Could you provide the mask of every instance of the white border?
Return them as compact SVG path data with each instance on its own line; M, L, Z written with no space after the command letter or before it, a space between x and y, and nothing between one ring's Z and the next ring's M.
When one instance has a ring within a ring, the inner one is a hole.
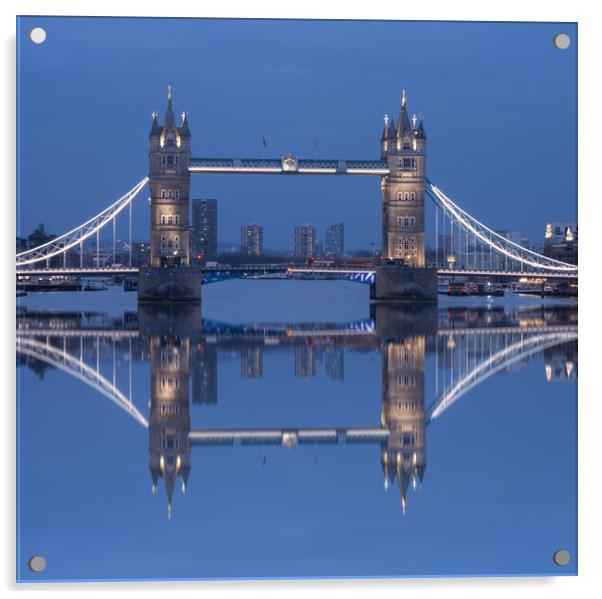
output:
M584 595L599 588L600 516L602 501L599 478L600 435L597 429L602 421L599 379L595 375L596 353L601 352L595 336L600 329L596 302L600 300L599 246L595 242L602 220L601 201L595 179L600 169L600 63L602 36L599 4L590 0L557 1L511 0L496 3L473 0L424 0L411 3L387 0L372 3L330 2L311 0L300 2L232 0L226 3L181 2L114 0L79 2L74 0L34 1L5 0L1 5L2 61L2 120L3 142L0 147L0 162L4 186L3 261L4 286L2 331L10 331L3 336L1 368L7 391L1 396L4 409L3 432L4 493L0 494L6 525L1 548L2 580L5 588L15 590L14 494L15 456L14 359L14 325L13 262L15 226L15 98L15 14L169 16L387 19L577 21L579 25L579 171L580 271L580 307L581 315L579 391L579 573L579 577L482 579L435 579L300 581L249 581L194 583L132 583L20 585L17 590L27 593L44 589L61 595L66 591L88 592L93 589L111 593L185 590L204 594L245 593L259 597L286 593L294 597L308 594L356 596L367 593L405 593L426 595L445 592L447 597L506 597L509 593L524 592L531 596L548 598Z

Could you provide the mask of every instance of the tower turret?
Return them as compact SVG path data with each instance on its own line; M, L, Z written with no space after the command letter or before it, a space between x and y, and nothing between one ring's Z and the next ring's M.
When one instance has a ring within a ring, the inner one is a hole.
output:
M382 195L382 256L387 260L401 261L405 264L417 267L425 267L424 236L424 200L426 169L426 139L422 117L418 125L415 115L411 120L409 116L405 89L402 94L401 107L394 138L386 145L387 149L383 150L385 144L381 139L381 154L388 162L389 174L382 177L381 185Z
M151 238L150 267L186 265L190 264L189 231L189 202L190 174L188 170L190 158L191 134L185 115L181 127L177 126L172 103L172 91L169 85L167 107L162 127L157 120L157 114L153 112L153 119L149 136L150 149L149 154L149 181L151 196Z

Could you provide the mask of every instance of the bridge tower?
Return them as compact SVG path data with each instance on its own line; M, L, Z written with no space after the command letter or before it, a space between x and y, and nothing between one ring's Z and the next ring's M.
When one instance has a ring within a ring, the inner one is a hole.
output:
M407 489L410 485L415 486L422 482L426 465L426 427L424 403L424 379L425 335L416 335L402 340L388 341L383 345L383 389L381 419L381 427L389 429L389 437L381 452L381 463L385 479L386 490L396 479L400 489L402 512L405 513Z
M385 116L385 125L381 139L381 157L387 161L391 173L381 178L382 203L382 256L387 260L403 261L404 264L416 267L425 267L425 216L424 211L427 141L422 118L418 119L415 115L408 117L405 89L402 94L401 109L396 127L393 117Z
M154 113L149 138L150 143L149 160L149 184L151 195L150 215L151 219L150 258L150 266L155 267L163 266L186 265L190 263L189 225L189 202L190 174L188 170L191 152L191 136L186 113L182 113L182 125L177 127L172 107L171 86L169 86L167 108L163 127L158 124L156 112Z
M181 126L177 126L172 105L171 85L169 86L167 108L163 125L159 125L154 112L149 138L150 236L150 268L140 269L138 301L200 301L201 293L200 270L190 266L189 202L190 180L189 166L191 153L191 134L186 113L182 114Z

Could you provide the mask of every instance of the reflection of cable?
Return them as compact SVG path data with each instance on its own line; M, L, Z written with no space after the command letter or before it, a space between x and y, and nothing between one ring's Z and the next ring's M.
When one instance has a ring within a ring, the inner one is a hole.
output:
M466 393L485 380L502 369L510 366L517 362L552 346L577 339L577 333L540 335L519 341L501 350L480 363L472 370L462 378L434 404L433 408L429 410L428 420L432 421L438 417L456 401ZM498 362L517 351L517 350L525 350L494 366Z
M498 252L512 259L536 268L577 274L579 268L575 265L553 259L528 249L500 235L470 215L456 204L434 185L429 180L426 187L427 194L446 212L456 219L461 226L468 232L472 233L488 246ZM520 250L520 256L505 247L511 247L515 252ZM531 255L533 259L526 259L523 254ZM499 243L493 242L492 238L499 239ZM486 231L487 235L483 234L481 230Z
M111 205L84 223L62 235L34 248L27 250L16 255L16 263L17 267L44 261L61 254L78 245L101 229L131 203L148 181L148 177L144 177L137 185ZM45 253L39 253L49 248L54 248Z
M44 344L31 338L17 337L16 342L17 352L41 360L50 365L58 368L80 380L99 392L112 401L146 428L148 428L148 422L135 406L113 385L102 375L83 362L78 360L71 355L48 344Z

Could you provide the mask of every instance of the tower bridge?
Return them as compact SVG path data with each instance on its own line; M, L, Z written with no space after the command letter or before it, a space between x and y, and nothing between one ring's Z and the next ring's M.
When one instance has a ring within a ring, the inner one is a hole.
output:
M201 301L201 284L229 278L207 276L192 264L190 252L189 197L191 175L242 174L297 176L308 175L371 176L380 178L381 242L381 261L368 273L361 269L332 269L327 272L296 269L290 274L311 274L319 278L344 278L372 284L372 299L431 301L437 300L437 277L453 275L515 277L530 273L547 278L578 280L578 266L545 256L511 241L464 210L426 176L427 138L423 119L410 115L404 91L398 118L386 114L380 141L380 159L308 159L289 154L276 158L193 157L192 136L187 113L183 113L179 125L174 114L170 85L164 122L159 124L157 113L153 113L149 138L149 173L124 195L84 223L42 245L17 253L16 268L17 276L60 274L99 276L107 274L138 274L139 301ZM148 265L139 269L132 266L132 203L147 184L150 191L150 256ZM112 269L101 268L99 231L113 229L113 262L115 262L115 219L126 212L129 216L129 263ZM436 246L436 265L427 265L425 254L426 197L435 204L435 240L438 245L439 222L445 239L446 226L452 241L451 253L442 259ZM83 243L97 242L95 268L83 266ZM67 254L79 250L80 268L67 267ZM463 255L465 269L449 268Z

